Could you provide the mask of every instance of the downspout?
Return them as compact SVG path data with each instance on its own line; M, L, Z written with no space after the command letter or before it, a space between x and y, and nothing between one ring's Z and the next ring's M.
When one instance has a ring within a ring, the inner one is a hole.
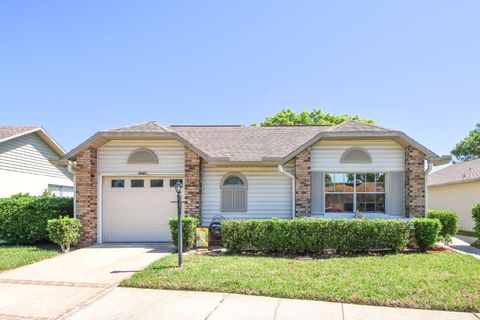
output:
M295 176L289 173L284 170L283 165L278 165L278 172L279 172L285 175L291 179L291 189L292 207L292 217L290 218L295 218L295 210L296 206L295 201Z
M430 173L433 167L431 160L427 160L427 167L425 171L425 217L427 217L428 209L428 176Z
M73 189L74 187L73 207L74 213L73 211L74 217L75 219L76 217L76 179L75 166L75 162L71 161L70 160L67 166L67 170L73 175L73 185L74 183Z

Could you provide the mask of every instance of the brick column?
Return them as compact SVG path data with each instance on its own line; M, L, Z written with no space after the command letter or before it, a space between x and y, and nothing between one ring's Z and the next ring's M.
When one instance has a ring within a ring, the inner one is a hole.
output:
M187 147L185 147L185 171L184 186L185 208L184 212L186 216L195 216L200 217L201 211L201 157L193 151Z
M425 154L418 150L410 146L405 149L405 212L407 217L425 217L425 166L424 162L425 158Z
M295 170L295 196L296 216L299 217L310 216L311 192L311 170L310 149L308 148L301 152L294 158Z
M82 245L89 245L95 243L97 240L97 150L94 148L89 148L84 150L77 156L75 172L76 172L76 216L82 222L81 236L79 244Z

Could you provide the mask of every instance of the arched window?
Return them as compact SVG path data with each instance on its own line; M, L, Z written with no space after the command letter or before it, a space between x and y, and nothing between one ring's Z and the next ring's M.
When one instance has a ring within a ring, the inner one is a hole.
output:
M366 150L362 148L355 147L349 149L344 152L341 158L340 162L343 163L372 163L371 158L367 150Z
M145 148L140 148L142 149L137 149L131 152L127 162L129 164L158 164L158 160L154 152L150 150Z
M247 182L245 178L241 174L235 173L229 173L222 179L220 187L221 189L221 212L247 212Z

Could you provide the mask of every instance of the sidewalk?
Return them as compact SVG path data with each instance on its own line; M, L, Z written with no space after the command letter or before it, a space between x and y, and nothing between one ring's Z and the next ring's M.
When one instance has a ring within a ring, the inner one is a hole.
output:
M444 320L480 320L480 314L436 311L370 306L314 301L287 299L231 294L143 289L125 288L115 288L115 289L89 306L73 315L68 320L85 320L95 319L100 320L117 319L148 320L152 319L193 320L254 320L258 319L285 320L297 319L306 320L375 320L379 319L400 320L423 320L427 319Z
M452 243L448 246L453 249L462 253L468 254L480 259L480 249L470 246L470 244L474 242L476 239L472 237L465 236L461 236L457 235L457 236L452 238Z

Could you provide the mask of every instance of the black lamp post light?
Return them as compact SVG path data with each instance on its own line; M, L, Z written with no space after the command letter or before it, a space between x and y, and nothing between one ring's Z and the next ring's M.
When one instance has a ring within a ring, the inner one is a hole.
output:
M175 189L177 193L177 224L178 242L177 240L178 247L177 245L178 251L178 267L182 267L183 257L183 250L182 223L182 216L181 212L182 200L181 202L182 194L182 190L183 186L181 182L179 180L175 185Z

